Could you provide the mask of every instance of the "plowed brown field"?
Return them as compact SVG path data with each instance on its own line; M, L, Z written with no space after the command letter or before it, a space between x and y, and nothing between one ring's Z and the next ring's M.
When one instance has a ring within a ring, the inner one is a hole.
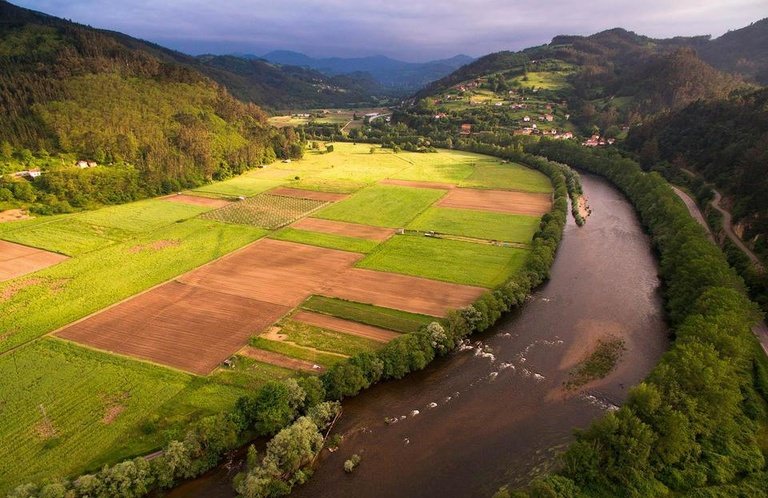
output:
M68 259L66 256L35 248L0 240L0 281L8 280L20 276L39 270L43 269Z
M67 327L59 332L58 336L100 349L141 358L199 374L207 374L245 344L254 331L263 329L285 314L291 308L176 282L170 282Z
M223 258L213 264L200 268L182 276L178 280L187 284L216 289L220 292L237 295L285 306L295 307L310 295L316 293L329 279L352 266L362 255L345 251L341 251L270 239L261 239L244 249Z
M247 346L238 352L244 356L266 363L289 369L322 373L326 368L307 361L294 358L277 353Z
M487 290L482 288L443 282L411 276L354 268L335 278L321 294L329 297L333 297L407 311L440 317L445 316L447 311L465 306L473 302Z
M387 342L401 335L400 334L381 328L318 313L302 311L292 316L293 320L318 327L345 333L381 342Z
M443 207L482 210L503 213L507 213L542 216L551 210L551 198L550 194L520 192L512 191L490 190L460 188L449 191L436 205Z
M394 234L395 230L389 228L375 227L367 225L314 218L304 218L291 225L294 228L311 231L339 235L382 241L387 239Z
M185 204L208 207L215 208L219 208L230 204L230 201L222 199L211 198L182 194L178 194L176 195L171 195L163 198L163 200Z

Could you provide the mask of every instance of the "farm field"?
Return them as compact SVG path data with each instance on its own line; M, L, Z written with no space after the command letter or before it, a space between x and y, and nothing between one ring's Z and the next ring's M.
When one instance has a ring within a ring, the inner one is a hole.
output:
M460 284L492 288L502 283L509 276L521 267L528 253L527 250L461 241L419 236L399 236L388 241L359 263L358 267L382 271L400 273Z
M419 189L406 187L379 185L364 189L346 200L330 206L316 213L316 217L333 220L377 226L395 228L403 226L443 196L443 191L432 189Z
M549 193L552 189L551 183L547 177L539 172L515 163L501 164L497 161L485 161L479 163L471 174L466 177L458 185L462 187L494 189L506 189L542 193Z
M441 207L467 209L471 209L501 213L518 214L536 216L541 216L551 210L551 199L549 194L510 191L490 190L483 190L464 188L451 190L443 197L437 205Z
M398 227L484 239L528 243L542 213L549 209L549 197L536 174L485 156L453 151L420 155L340 142L330 154L307 151L305 160L269 165L235 178L176 195L91 211L0 224L0 238L69 256L59 264L0 284L0 373L7 381L0 385L0 446L10 452L19 440L25 447L0 469L0 495L19 482L38 479L43 473L72 474L156 449L193 419L231 407L238 397L268 381L302 373L316 374L351 355L380 348L398 334L409 333L471 302L518 269L528 251L487 244L395 234ZM512 198L528 200L538 214L524 216L487 210ZM475 200L471 208L444 206L446 200L469 202L456 192ZM25 393L13 407L6 402L20 392ZM504 181L495 179L494 167L501 171Z
M58 254L27 246L17 244L0 240L0 282L11 279L49 267L67 259L66 257Z

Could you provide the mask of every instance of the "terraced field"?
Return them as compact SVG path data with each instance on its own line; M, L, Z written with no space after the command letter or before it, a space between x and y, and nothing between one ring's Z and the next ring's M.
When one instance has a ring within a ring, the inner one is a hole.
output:
M316 373L358 352L375 350L393 338L440 319L450 310L467 305L516 271L527 256L527 246L549 204L549 181L540 173L476 154L442 151L435 154L395 153L368 145L336 144L333 153L307 152L306 160L273 164L238 177L178 195L69 215L0 223L0 239L68 256L58 264L0 283L0 449L0 494L19 483L52 473L71 474L155 449L192 419L230 407L238 397L273 378Z

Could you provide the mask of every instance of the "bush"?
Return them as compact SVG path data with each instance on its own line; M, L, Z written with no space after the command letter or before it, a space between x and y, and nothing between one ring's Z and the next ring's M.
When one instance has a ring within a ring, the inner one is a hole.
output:
M345 461L343 467L345 472L352 473L361 461L361 457L357 454L353 454L350 458Z

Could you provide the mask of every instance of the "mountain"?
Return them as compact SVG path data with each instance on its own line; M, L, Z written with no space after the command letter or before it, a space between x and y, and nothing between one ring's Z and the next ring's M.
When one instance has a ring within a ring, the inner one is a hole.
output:
M268 126L265 113L258 107L238 101L224 88L200 72L196 59L121 34L95 29L15 6L0 0L0 107L0 142L5 159L28 162L33 153L44 159L60 153L113 166L80 171L69 168L59 171L64 160L51 160L43 164L51 170L34 184L41 189L38 200L55 191L60 198L46 198L49 205L64 200L77 207L92 202L118 202L169 191L226 176L291 153L295 137Z
M740 74L761 84L768 85L768 18L766 18L734 31L729 32L697 48L699 54L705 61L722 70Z
M333 76L355 73L368 73L378 83L387 89L405 92L412 92L435 80L439 79L466 64L472 62L474 58L464 55L458 55L451 58L420 63L411 63L398 60L379 55L359 58L315 58L296 52L281 50L265 54L262 58L271 62L286 65L306 67L316 70L326 75ZM252 58L255 56L246 56Z
M616 28L588 36L557 36L548 44L516 52L504 51L487 55L434 82L415 95L420 98L438 95L463 82L486 79L491 77L507 79L525 75L536 75L539 82L558 75L565 81L557 97L567 100L577 123L585 126L597 123L602 127L618 124L629 124L639 121L642 116L682 107L699 99L723 98L732 91L746 85L741 76L723 73L703 60L697 52L713 43L708 37L679 37L667 39L653 39L620 28Z
M376 95L382 95L386 93L368 74L360 73L329 77L317 71L295 65L283 65L271 63L262 59L251 59L234 56L204 55L197 57L202 72L228 88L239 99L274 109L284 109L351 106L370 103Z

